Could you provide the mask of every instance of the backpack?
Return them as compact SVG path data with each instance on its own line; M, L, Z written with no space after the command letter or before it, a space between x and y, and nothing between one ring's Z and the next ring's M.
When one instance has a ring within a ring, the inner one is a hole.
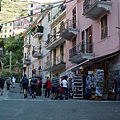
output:
M25 77L23 77L22 82L23 84L27 84L28 83L28 79Z
M35 78L32 78L31 82L29 83L32 85L36 85L37 81Z

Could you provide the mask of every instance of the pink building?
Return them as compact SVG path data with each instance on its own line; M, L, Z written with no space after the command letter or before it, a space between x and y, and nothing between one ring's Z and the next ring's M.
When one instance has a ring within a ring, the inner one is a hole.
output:
M66 0L66 17L67 21L65 23L65 28L63 32L62 33L62 37L66 39L66 71L74 71L75 74L82 74L83 76L88 75L89 71L93 71L93 74L96 74L99 69L104 71L103 89L102 93L104 97L105 96L107 92L107 98L112 99L113 99L112 93L112 89L114 77L120 77L120 2L119 0L113 1L115 0L76 0L72 1Z

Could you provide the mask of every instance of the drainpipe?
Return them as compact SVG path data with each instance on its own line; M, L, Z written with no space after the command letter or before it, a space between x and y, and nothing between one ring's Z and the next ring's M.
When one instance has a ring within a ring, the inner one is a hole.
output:
M118 24L119 32L118 30L119 40L119 51L120 49L120 10L119 6L120 8L119 4L119 0L118 1Z
M84 53L86 53L86 30L84 30Z

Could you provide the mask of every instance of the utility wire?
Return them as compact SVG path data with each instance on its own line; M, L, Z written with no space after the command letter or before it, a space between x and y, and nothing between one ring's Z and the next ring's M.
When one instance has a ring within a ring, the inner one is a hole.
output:
M50 10L51 9L59 6L60 8L60 6L66 4L64 3L68 3L73 1L75 0L69 0L69 1L61 3L61 4L55 6L51 6L54 4L62 2L62 1L51 4L48 5L51 7L42 11L43 12L47 11L45 10ZM37 13L23 17L19 18L18 19L7 22L1 24L1 25L4 24L13 22L26 18L34 16L40 13L41 13L41 12L37 12Z

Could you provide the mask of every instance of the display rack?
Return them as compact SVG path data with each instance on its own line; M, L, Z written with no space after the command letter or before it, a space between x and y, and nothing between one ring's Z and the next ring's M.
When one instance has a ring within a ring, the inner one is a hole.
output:
M73 80L73 98L83 98L83 79L82 75L74 75Z

